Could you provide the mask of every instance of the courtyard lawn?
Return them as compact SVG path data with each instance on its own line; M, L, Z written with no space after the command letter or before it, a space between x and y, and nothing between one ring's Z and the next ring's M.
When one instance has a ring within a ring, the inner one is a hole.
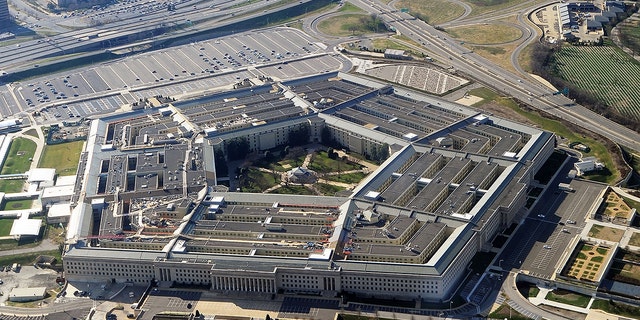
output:
M34 200L30 199L26 199L22 200L5 200L4 203L0 209L3 210L7 211L14 210L22 210L29 209L32 207Z
M367 174L360 172L352 172L352 173L329 175L324 176L323 178L327 180L332 181L350 184L359 182L367 176Z
M0 192L7 193L17 193L22 191L25 181L21 179L4 179L0 180Z
M360 165L349 161L345 161L340 158L334 159L329 158L326 151L319 151L313 155L310 164L307 168L321 174L324 173L345 171L358 170L362 168Z
M77 172L78 164L83 147L84 141L75 141L54 145L49 145L45 146L38 168L55 168L57 174L62 176L75 175Z
M317 183L313 185L321 194L322 195L329 196L333 196L338 192L346 189L342 187L329 184L321 183Z
M638 232L634 232L631 237L629 241L629 245L636 246L640 246L640 233Z
M600 225L594 224L590 230L588 234L589 236L604 240L615 242L619 242L621 240L624 233L624 230L619 229ZM599 252L601 248L598 248Z
M12 227L14 220L15 219L0 219L0 237L8 236L10 235L10 231Z
M552 301L571 305L583 308L587 307L588 304L591 298L588 296L564 290L558 289L553 291L552 291L547 294L546 299Z
M8 152L7 157L1 171L1 174L12 174L23 173L29 170L31 165L31 161L35 152L37 146L35 142L25 138L17 138L12 140L10 148Z
M275 174L261 171L256 168L249 168L247 173L240 178L242 191L245 192L259 193L279 183L280 183L280 174L278 173Z

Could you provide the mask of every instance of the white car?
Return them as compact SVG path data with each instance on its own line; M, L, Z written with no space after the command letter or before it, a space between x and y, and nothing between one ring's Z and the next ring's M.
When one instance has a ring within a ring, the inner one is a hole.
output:
M549 245L544 245L543 248L546 249L550 249L553 248Z
M545 218L545 215L541 214L538 214L537 217L541 218Z

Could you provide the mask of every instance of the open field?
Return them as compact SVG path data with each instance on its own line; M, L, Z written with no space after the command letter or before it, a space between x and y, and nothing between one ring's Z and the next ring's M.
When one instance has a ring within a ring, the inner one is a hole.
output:
M519 107L515 101L510 98L503 97L488 89L484 88L470 90L469 94L475 96L482 97L484 100L472 106L493 112L494 114L520 122L534 124L545 130L553 132L571 141L581 141L590 146L591 150L589 153L585 153L584 156L594 156L604 163L605 167L609 170L599 171L594 174L585 176L586 179L612 184L620 179L620 173L614 165L612 154L602 142L598 139L573 132L569 126L562 122L546 118L536 113L525 110ZM483 105L488 105L489 109Z
M547 300L554 301L566 304L577 306L583 308L587 306L591 298L588 296L572 292L559 289L549 292L546 297Z
M390 38L378 38L372 40L372 50L379 50L383 51L387 49L391 49L402 50L406 51L408 53L413 53L415 56L415 49L412 48L401 43L397 42Z
M470 49L475 53L491 61L506 70L511 72L516 73L515 69L512 65L510 61L512 52L514 51L518 44L516 43L504 44L506 45L494 46L469 45Z
M402 8L407 8L410 14L434 26L440 24L451 21L461 16L464 12L464 8L457 4L449 1L441 1L431 0L419 1L401 0L395 3L395 7L399 9Z
M44 168L55 168L58 175L65 176L76 174L81 151L84 143L84 141L76 141L53 145L49 145L45 146L42 156L40 160L39 167Z
M464 26L451 28L447 28L447 31L450 35L463 42L471 44L487 45L492 44L500 44L512 42L522 37L522 31L519 29L510 25L502 24L481 24L483 25Z
M318 29L325 34L336 36L358 36L369 32L365 29L364 29L360 19L367 18L369 17L365 14L343 14L345 15L336 16L325 19L318 24ZM386 31L385 29L380 31Z
M594 224L587 234L591 237L614 242L619 242L622 238L624 231L616 228L608 227L600 225Z
M29 170L31 165L31 161L37 147L35 142L25 138L17 138L12 140L10 148L8 152L7 157L1 171L1 174L10 174L23 173Z
M636 121L640 120L640 93L636 84L640 83L640 63L615 46L564 46L555 53L551 65L558 76L574 84L581 89L589 92L606 104L614 108L623 115L635 119Z
M490 12L494 12L505 9L525 4L530 5L534 5L538 3L542 3L545 1L539 0L528 1L524 0L465 0L465 2L471 5L472 9L471 17L477 16L486 13Z

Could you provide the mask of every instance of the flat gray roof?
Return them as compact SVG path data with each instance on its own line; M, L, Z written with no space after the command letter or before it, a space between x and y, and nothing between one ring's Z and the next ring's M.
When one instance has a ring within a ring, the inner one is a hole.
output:
M445 188L449 188L450 183L454 181L452 180L461 173L462 169L470 163L470 160L466 158L455 158L451 158L441 170L433 176L431 182L429 183L417 193L413 199L406 206L420 210L426 210L435 203L438 203L438 196Z

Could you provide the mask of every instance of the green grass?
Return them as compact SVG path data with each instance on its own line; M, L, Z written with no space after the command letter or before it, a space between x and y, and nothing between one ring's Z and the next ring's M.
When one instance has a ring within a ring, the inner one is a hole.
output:
M33 129L30 129L24 132L25 135L27 135L37 138L39 138L38 134L35 128L31 128Z
M533 285L529 288L528 295L528 297L536 297L539 293L540 289L537 286Z
M368 175L361 172L353 172L351 173L342 174L334 175L328 175L324 177L323 178L327 180L332 181L350 184L357 183L363 179Z
M640 233L638 232L634 232L630 238L629 243L629 245L636 246L640 246Z
M604 226L594 224L590 230L589 231L589 235L593 237L597 237L600 232L604 227Z
M329 158L326 151L320 151L313 154L312 158L308 167L308 169L321 173L338 172L345 171L358 170L362 168L359 164L343 160L339 158L334 160Z
M596 299L591 306L592 309L599 309L604 311L608 313L619 315L632 318L636 318L640 313L640 308L633 306L617 302L604 300L600 299Z
M58 175L62 176L75 175L77 171L78 164L84 141L76 141L53 145L49 145L45 146L38 168L55 168Z
M588 296L568 291L558 289L548 293L546 297L547 300L553 301L557 302L571 305L583 308L587 307L588 304L591 298Z
M414 49L404 44L396 42L391 38L379 38L377 39L373 39L372 42L372 49L375 50L379 50L383 51L387 49L404 50L404 51L414 53Z
M485 24L481 25L464 26L452 28L448 28L447 32L457 39L470 44L488 45L489 44L500 44L512 42L522 37L522 31L515 27L509 25L499 24Z
M8 202L6 199L0 208L0 210L10 211L13 210L22 210L29 209L32 207L34 200L32 199L25 199L23 200L9 200Z
M313 195L314 193L306 187L297 185L290 185L288 186L284 186L273 191L271 193L280 194L284 194L303 195Z
M637 121L640 120L640 92L635 84L640 83L640 63L620 49L612 45L608 46L571 46L567 45L554 54L551 65L558 76L579 88L590 93L610 107L616 108L618 112ZM586 64L589 68L585 69Z
M0 180L0 192L9 193L17 193L22 191L25 181L21 179L4 179Z
M338 10L338 12L351 13L364 13L364 10L363 10L356 6L348 2L344 2L343 6Z
M495 319L500 319L521 320L526 320L531 319L521 314L515 310L505 303L489 315L490 318Z
M366 24L363 23L363 20L370 20L370 16L365 14L352 13L330 17L321 21L318 25L318 29L322 32L329 35L344 37L345 36L357 36L376 32L376 30L371 30L367 28ZM383 33L387 31L382 24L377 32Z
M23 265L28 265L33 264L38 256L42 255L46 255L55 257L59 264L61 260L61 254L59 250L53 250L49 251L33 252L28 253L6 256L0 256L0 265L10 265L14 263L19 263Z
M588 136L583 136L573 132L563 123L559 121L548 119L536 113L526 111L520 108L515 101L510 98L503 97L486 88L478 88L469 91L469 94L483 98L484 100L472 106L478 107L486 103L493 102L508 108L525 117L530 121L535 123L543 129L557 134L566 138L570 141L581 141L591 147L591 152L583 154L586 156L595 156L603 163L608 170L603 170L604 172L596 171L596 174L585 176L584 178L609 184L616 182L620 179L620 174L615 167L611 156L605 145L603 145L600 141Z
M316 183L314 185L322 195L329 196L333 196L338 192L346 189L342 187L329 184L321 183Z
M243 192L252 192L257 193L262 192L267 189L279 183L280 183L280 174L278 173L274 174L261 171L255 168L249 168L247 173L241 178L241 187Z
M29 170L32 162L28 159L33 158L37 146L35 142L25 138L17 138L12 140L10 149L9 149L7 157L1 171L1 174L12 174L23 173Z
M464 8L457 4L449 1L427 0L418 1L406 0L400 0L395 5L396 9L405 8L409 9L409 14L418 18L432 25L437 25L451 21L461 16L464 12Z
M12 227L14 220L15 219L0 219L0 237L8 236L10 235L10 231Z

